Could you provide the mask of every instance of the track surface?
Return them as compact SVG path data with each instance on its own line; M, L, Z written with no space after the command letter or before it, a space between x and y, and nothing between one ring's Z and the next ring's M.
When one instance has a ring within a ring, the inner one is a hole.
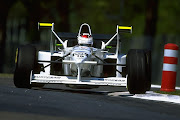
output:
M12 78L0 78L0 120L17 120L21 119L28 120L45 120L43 119L51 120L49 119L56 120L118 120L122 119L135 120L143 119L150 120L180 120L180 105L173 104L161 102L142 100L138 99L130 98L125 95L120 97L111 97L106 95L111 92L124 91L124 89L115 87L101 87L97 89L87 90L79 90L75 89L67 88L63 85L47 85L42 89L39 88L27 89L16 88L13 84Z

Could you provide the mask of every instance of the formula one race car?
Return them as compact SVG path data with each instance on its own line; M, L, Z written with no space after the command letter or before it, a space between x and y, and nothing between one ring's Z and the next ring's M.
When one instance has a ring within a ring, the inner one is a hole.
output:
M107 42L102 41L99 49L92 46L96 43L93 43L93 34L91 33L91 29L89 25L85 23L80 26L79 32L76 39L78 44L72 47L68 47L68 40L62 40L58 34L54 32L54 23L38 23L38 28L47 27L51 28L52 35L56 36L57 40L53 40L51 36L50 45L50 51L36 51L36 48L32 45L25 45L18 48L16 52L16 65L14 75L14 83L16 87L21 88L30 88L34 86L42 86L45 84L64 84L69 87L81 89L82 88L96 88L99 86L122 86L127 87L128 91L132 94L140 94L145 92L150 89L151 83L151 52L147 50L135 49L131 49L126 55L121 53L120 49L121 47L120 35L119 33L123 32L127 32L132 33L132 27L120 26L117 25L116 32ZM110 52L111 47L110 44L115 39L115 53Z

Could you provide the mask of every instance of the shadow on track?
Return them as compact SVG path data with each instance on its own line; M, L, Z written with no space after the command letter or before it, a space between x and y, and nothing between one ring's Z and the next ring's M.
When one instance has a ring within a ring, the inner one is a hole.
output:
M86 94L101 95L106 95L111 92L103 91L105 92L101 91L93 91L81 89L67 89L53 88L35 88L35 87L31 89L35 90L48 91L58 92L62 92L75 93Z
M34 90L48 91L59 92L75 93L81 94L85 94L100 95L107 95L111 93L117 93L115 92L121 93L122 91L122 94L118 96L124 97L133 96L132 94L126 94L128 93L124 94L125 91L121 90L109 90L111 91L104 90L106 91L102 90L104 91L97 89L90 89L92 90L88 89L74 89L65 87L63 88L52 88L44 87L40 88L36 87L31 88Z

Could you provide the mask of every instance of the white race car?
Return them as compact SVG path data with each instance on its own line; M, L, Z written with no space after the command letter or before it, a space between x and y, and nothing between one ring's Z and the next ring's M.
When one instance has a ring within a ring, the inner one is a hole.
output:
M54 31L54 23L38 23L38 28L47 27L51 28L52 35L54 35L58 40L53 40L51 36L50 45L50 51L36 51L36 48L32 45L24 45L19 47L16 52L16 59L15 57L16 65L14 75L14 83L16 87L21 88L30 88L34 86L42 86L45 84L64 84L69 87L74 88L96 88L99 86L120 86L127 87L128 91L132 94L140 94L145 92L150 89L151 83L151 52L147 50L133 49L129 50L127 55L121 53L121 49L120 32L127 32L132 33L132 27L120 26L117 25L116 32L107 42L102 41L100 47L101 48L97 48L93 47L93 34L91 33L91 29L89 25L85 23L80 26L79 32L77 38L77 45L70 47L68 45L68 40L62 40ZM110 44L114 39L116 45L114 53L110 52L111 47Z

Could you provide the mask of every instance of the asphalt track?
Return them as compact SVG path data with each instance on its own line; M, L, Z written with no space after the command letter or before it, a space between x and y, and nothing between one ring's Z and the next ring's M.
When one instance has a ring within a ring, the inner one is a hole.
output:
M143 120L141 119L150 120L180 120L180 105L162 102L144 100L131 98L126 95L123 95L119 97L114 97L108 96L108 93L118 92L126 90L124 88L112 87L101 87L97 89L83 90L67 88L63 85L47 85L43 88L36 88L28 89L16 88L13 84L12 78L0 78L0 120L51 120L111 120Z

